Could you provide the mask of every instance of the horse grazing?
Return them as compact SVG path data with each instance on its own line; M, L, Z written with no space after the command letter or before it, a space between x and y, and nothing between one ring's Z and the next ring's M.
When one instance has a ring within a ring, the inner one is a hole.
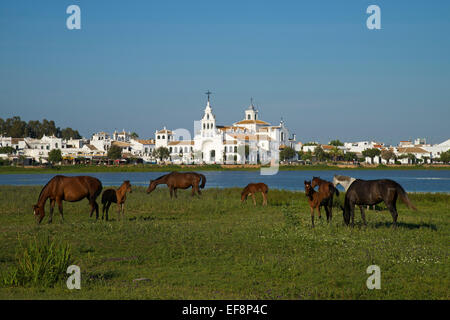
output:
M320 206L325 206L327 215L327 221L330 222L332 217L331 214L331 209L329 212L327 207L330 203L330 195L324 192L316 192L313 187L311 181L306 181L305 179L304 183L305 187L305 194L308 200L310 208L312 227L314 227L314 210L317 209L319 219L321 219ZM332 203L332 195L331 197L331 205Z
M126 193L128 192L132 193L132 187L129 180L125 180L122 184L117 190L113 189L108 189L103 192L101 201L103 205L102 212L102 221L106 210L106 221L108 221L108 213L111 203L117 203L118 211L118 219L120 219L120 214L122 211L122 218L124 215L124 205L126 198Z
M321 201L320 205L324 206L326 213L328 222L331 222L332 218L333 197L334 197L335 192L337 196L339 196L339 192L337 188L330 182L319 178L314 176L311 182L311 186L313 189L317 186L319 186L318 193L321 194ZM320 216L320 210L319 212L319 218Z
M338 184L342 185L344 188L346 193L350 186L356 179L352 177L348 176L338 175L334 175L333 178L333 184L336 188Z
M77 202L87 197L91 208L90 215L91 218L94 210L95 210L97 220L99 214L98 205L95 200L101 192L102 188L102 183L96 178L88 176L80 176L70 177L59 175L57 175L50 180L43 188L40 193L37 204L33 205L33 212L39 224L45 216L45 204L48 198L50 201L50 210L49 223L52 223L53 213L55 203L58 203L59 210L62 220L64 220L63 213L62 201Z
M257 192L261 192L263 197L263 205L267 205L267 194L269 190L268 186L266 184L262 183L250 183L245 187L241 193L241 203L245 201L246 201L248 196L251 195L253 200L254 205L256 205L256 202L254 194Z
M344 207L341 206L345 224L349 224L351 217L351 225L354 226L354 206L358 205L360 209L362 218L364 225L367 225L364 212L363 205L375 205L383 201L392 215L394 228L397 226L397 219L398 215L396 207L397 198L400 197L402 200L410 209L417 210L415 206L410 201L404 189L397 182L388 179L372 180L366 180L356 179L349 187L345 197Z
M194 196L196 191L198 195L202 195L201 194L200 188L203 189L206 183L206 179L204 175L194 172L177 172L175 171L168 174L162 176L154 180L150 180L150 183L146 193L152 192L159 184L166 184L169 188L170 192L170 196L172 199L173 195L177 198L177 189L186 189L192 186L192 196Z

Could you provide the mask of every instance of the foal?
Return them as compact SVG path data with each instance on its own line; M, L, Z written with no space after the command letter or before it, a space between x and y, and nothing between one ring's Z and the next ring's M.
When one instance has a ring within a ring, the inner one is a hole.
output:
M132 192L130 181L126 180L122 184L117 190L113 189L108 189L103 192L102 197L102 202L103 206L102 213L102 220L104 217L105 211L106 209L106 222L108 219L108 214L109 208L112 202L117 203L118 209L118 218L120 221L120 214L122 211L122 216L124 216L124 205L126 198L126 192Z
M247 200L248 195L251 195L253 200L254 205L256 205L256 201L254 195L255 192L261 192L263 197L263 205L267 205L267 196L268 190L269 190L267 185L263 183L250 183L245 187L241 193L241 203Z
M328 195L321 193L315 191L311 184L311 181L304 181L305 189L305 194L308 199L308 201L310 208L311 215L312 227L314 227L314 209L317 209L319 219L321 219L320 206L323 201L327 199ZM327 218L329 218L328 215Z

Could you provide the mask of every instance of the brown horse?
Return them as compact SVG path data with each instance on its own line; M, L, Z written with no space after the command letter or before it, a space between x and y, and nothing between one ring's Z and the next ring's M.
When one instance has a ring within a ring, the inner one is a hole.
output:
M311 182L311 186L313 189L317 186L319 186L318 192L321 194L322 201L320 205L324 206L326 213L328 222L331 222L332 218L332 213L333 199L335 192L337 196L339 196L339 192L337 188L333 184L333 183L319 178L314 176ZM320 212L319 215L320 218Z
M49 223L53 222L52 221L55 203L58 203L59 210L62 220L64 220L63 213L62 201L77 202L87 197L91 208L90 215L91 218L94 210L95 210L97 220L99 214L98 205L95 200L101 192L102 188L101 182L96 178L85 176L66 177L68 176L57 175L50 180L43 188L40 193L37 204L33 206L33 212L39 224L45 216L45 204L48 198L50 201L50 210Z
M206 183L206 179L204 175L194 172L177 172L175 171L168 174L162 176L154 180L150 180L150 183L146 193L152 192L159 184L165 184L169 187L171 199L174 194L177 199L177 189L186 189L192 186L192 196L194 196L196 191L199 196L201 193L200 188L204 188ZM201 186L199 184L201 180Z
M120 221L120 214L122 211L122 218L124 215L124 205L126 198L126 193L128 192L132 193L132 187L129 180L125 180L122 184L117 190L113 189L108 189L103 192L101 201L103 205L102 212L102 221L106 210L106 221L108 221L108 213L111 203L117 203L118 211L118 218Z
M268 186L266 184L262 183L250 183L245 187L241 193L241 203L245 201L246 201L248 196L251 195L253 200L254 205L256 205L256 202L254 194L257 192L261 192L261 193L263 197L263 205L267 205L267 194L269 190Z
M321 219L320 206L324 204L328 204L328 195L324 193L316 192L312 186L311 181L304 181L305 189L305 194L308 199L308 201L310 208L312 227L314 227L314 210L317 209L319 219ZM327 211L327 221L330 222L331 220L331 215L329 216Z

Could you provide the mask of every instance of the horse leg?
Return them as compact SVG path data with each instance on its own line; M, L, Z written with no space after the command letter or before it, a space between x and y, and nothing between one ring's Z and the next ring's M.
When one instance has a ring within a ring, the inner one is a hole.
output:
M398 213L396 208L396 204L394 201L392 204L388 205L387 206L392 216L393 220L393 227L395 228L397 227L397 223Z
M327 220L328 223L330 219L330 215L328 203L325 207L326 214Z
M124 203L121 204L122 214L122 218L126 218L124 216L124 206L125 208Z
M61 217L63 223L64 222L63 209L62 201L61 199L57 199L58 207Z
M314 228L314 208L312 207L310 207L310 211L311 217L312 228Z
M351 205L350 209L351 221L351 226L354 227L354 205Z
M91 218L93 213L95 209L95 208L93 204L92 200L89 200L89 203L91 208L90 212L90 216Z
M121 215L120 210L121 212L121 206L119 202L117 202L117 206L118 220L119 222L121 219Z
M103 207L104 214L106 210L105 218L105 222L106 220L107 222L109 217L108 216L109 208L111 204L112 203L108 201ZM103 215L102 218L103 220Z
M96 201L95 202L95 197L93 200L94 206L96 213L96 220L98 220L99 216L99 207Z
M263 205L267 205L267 197L266 193L262 192L263 200Z
M359 207L360 208L361 216L364 226L368 226L367 225L365 217L365 213L364 208L361 204Z
M253 202L256 207L256 200L254 194L254 193L251 194L253 201Z
M52 223L53 213L54 208L56 200L51 200L50 203L50 210L48 223L50 224Z
M173 196L173 188L171 187L169 187L170 193L170 197L172 200Z
M177 197L177 188L174 188L174 195L176 199Z

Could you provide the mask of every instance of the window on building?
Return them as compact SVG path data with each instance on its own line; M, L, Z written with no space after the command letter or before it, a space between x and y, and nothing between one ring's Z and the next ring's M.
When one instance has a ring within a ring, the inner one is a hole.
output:
M248 120L252 119L251 118L251 116L252 115L248 114Z

